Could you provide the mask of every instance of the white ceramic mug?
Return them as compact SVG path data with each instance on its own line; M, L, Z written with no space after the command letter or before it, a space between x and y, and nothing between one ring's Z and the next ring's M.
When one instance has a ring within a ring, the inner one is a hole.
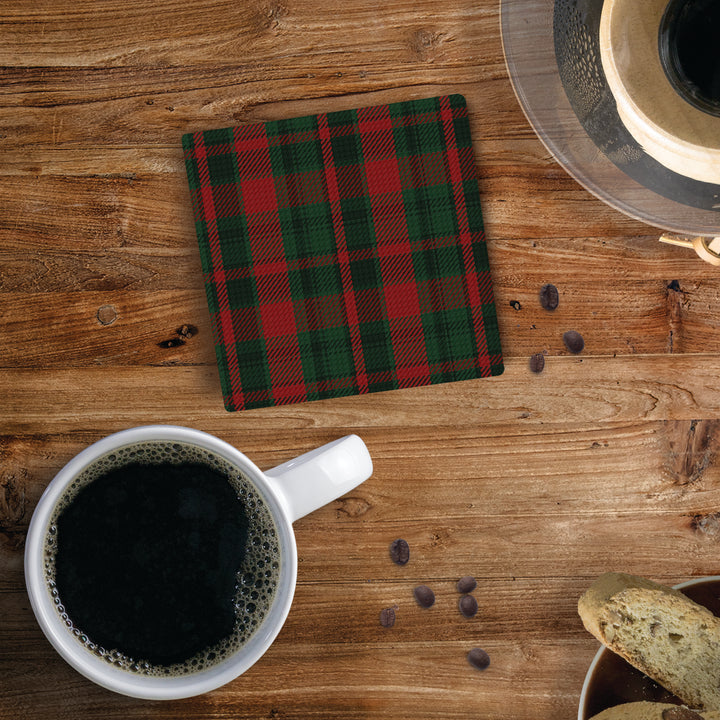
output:
M297 552L292 522L343 495L367 479L372 474L372 462L366 446L357 435L349 435L264 472L231 445L213 436L197 430L178 426L152 425L125 430L104 438L79 453L55 476L40 499L30 523L25 550L25 572L27 589L33 610L44 633L61 656L78 671L99 685L124 695L148 699L176 699L201 694L221 686L242 674L264 654L280 631L288 614L294 593L297 571ZM235 652L217 664L194 673L165 677L143 675L116 667L91 652L74 637L57 610L48 586L44 565L46 535L57 504L73 480L100 458L120 448L148 442L178 443L198 447L221 458L239 470L251 481L269 509L275 523L280 551L280 567L277 588L269 610L253 635Z

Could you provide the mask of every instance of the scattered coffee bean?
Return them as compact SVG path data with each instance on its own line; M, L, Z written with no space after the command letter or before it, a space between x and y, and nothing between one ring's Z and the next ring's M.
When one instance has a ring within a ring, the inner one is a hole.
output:
M544 370L545 364L545 358L543 353L534 353L530 358L529 365L531 372L536 373L540 373Z
M426 585L419 585L414 590L414 596L419 605L424 608L429 608L435 603L435 595L431 588Z
M382 610L380 614L380 624L385 628L389 628L393 626L396 618L395 611L395 607L389 607Z
M514 310L519 311L522 309L521 303L519 301L515 300L510 300L509 304Z
M458 592L463 593L468 593L473 591L477 586L477 582L473 576L468 575L463 577L459 580L457 584L457 588Z
M580 353L584 347L584 340L581 334L576 331L572 330L564 333L563 338L564 343L568 350L573 353L576 354Z
M469 663L474 667L480 670L485 670L490 664L490 658L487 652L480 648L475 648L470 650L467 656Z
M399 565L405 565L409 560L410 552L408 543L403 539L397 539L390 544L390 555L393 562Z
M459 609L463 616L470 618L475 616L478 610L478 604L476 599L471 595L463 595L459 601Z
M539 295L540 304L543 308L549 311L553 311L558 307L559 301L559 293L557 287L552 284L546 284L542 286Z

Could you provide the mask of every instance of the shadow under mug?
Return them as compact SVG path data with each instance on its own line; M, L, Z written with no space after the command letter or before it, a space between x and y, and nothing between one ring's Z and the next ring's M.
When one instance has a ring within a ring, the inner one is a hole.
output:
M346 436L264 472L231 445L207 433L184 427L164 425L153 425L133 428L105 437L82 451L64 466L47 487L33 514L28 531L25 554L25 573L27 589L33 610L43 632L60 655L80 673L103 687L128 696L146 699L177 699L201 694L217 688L236 678L253 665L268 649L284 624L293 599L297 573L297 552L292 524L296 520L345 494L372 475L372 462L364 442L356 435ZM99 459L121 448L147 443L178 443L214 454L236 469L249 480L266 505L275 523L280 554L280 565L277 586L271 605L259 626L245 643L219 663L189 674L165 676L142 675L113 665L90 651L75 637L58 612L48 586L45 570L46 537L58 502L75 479Z

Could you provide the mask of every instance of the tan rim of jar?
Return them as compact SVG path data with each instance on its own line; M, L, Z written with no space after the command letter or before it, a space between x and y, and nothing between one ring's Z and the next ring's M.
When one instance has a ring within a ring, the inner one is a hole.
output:
M681 175L712 184L720 184L720 117L695 107L679 94L666 75L661 59L659 47L660 26L669 0L605 0L602 11L599 35L601 58L608 84L615 98L619 115L627 129L649 155L666 167Z

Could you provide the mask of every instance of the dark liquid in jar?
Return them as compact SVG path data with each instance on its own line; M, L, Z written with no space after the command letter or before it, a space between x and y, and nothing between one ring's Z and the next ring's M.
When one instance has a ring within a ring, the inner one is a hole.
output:
M592 679L588 686L583 718L590 718L605 709L628 702L644 701L683 704L680 700L610 650L605 649L595 668ZM720 616L720 581L713 580L681 589L681 592L694 601L707 608L717 616Z
M668 79L678 93L687 101L705 112L720 116L720 2L716 0L670 0L663 16L659 36L659 44L661 61Z

